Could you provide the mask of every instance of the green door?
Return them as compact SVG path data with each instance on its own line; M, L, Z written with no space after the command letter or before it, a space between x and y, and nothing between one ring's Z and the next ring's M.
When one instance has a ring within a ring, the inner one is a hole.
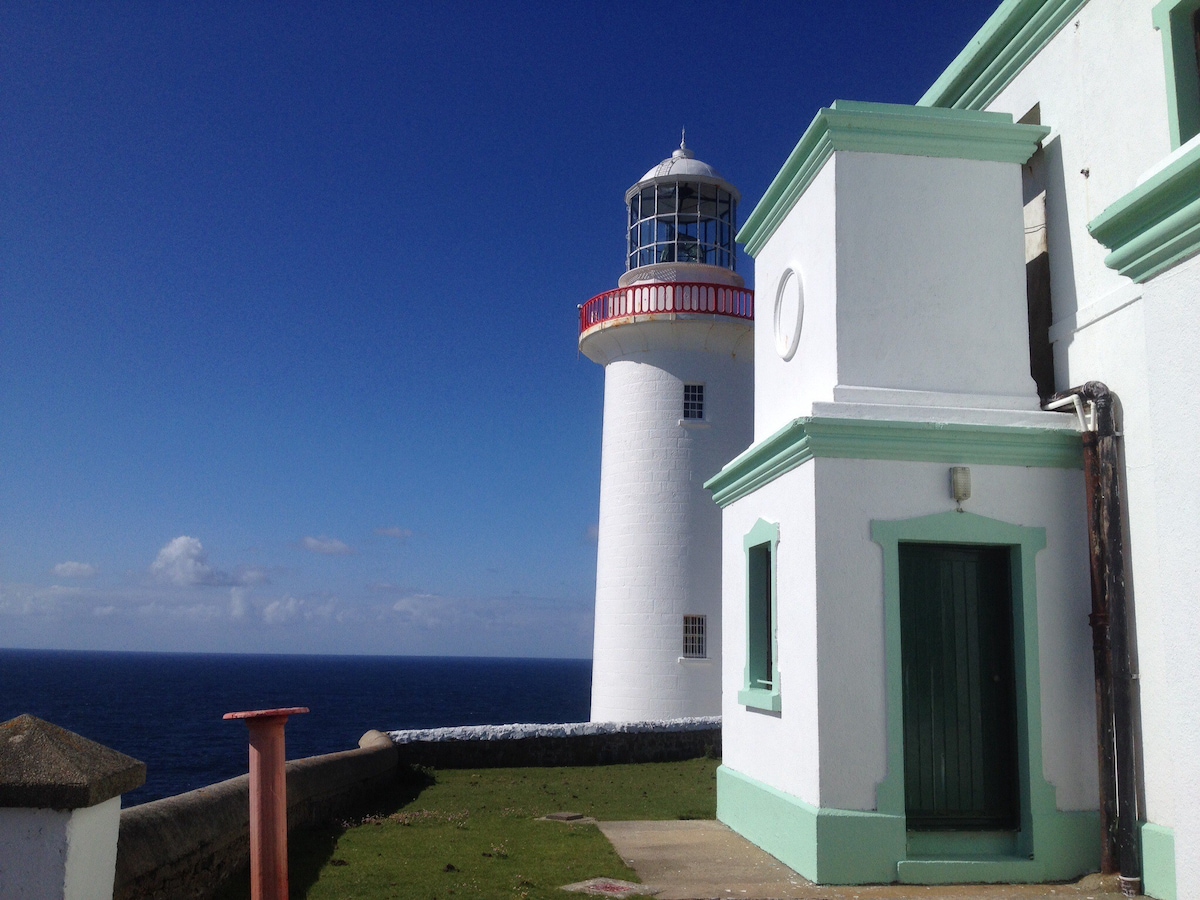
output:
M1016 829L1019 819L1012 602L1009 549L1005 547L903 543L899 545L906 815L909 829Z

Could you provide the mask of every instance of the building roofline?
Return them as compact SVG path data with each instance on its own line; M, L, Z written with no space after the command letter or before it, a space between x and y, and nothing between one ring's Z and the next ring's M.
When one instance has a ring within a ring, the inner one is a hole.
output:
M1021 71L1086 4L1088 0L1005 0L916 104L920 106L967 109L983 109L993 102Z
M1049 129L1042 126L1014 124L1009 113L944 109L838 100L829 108L820 109L736 237L753 257L757 255L836 150L1015 163L1027 162Z

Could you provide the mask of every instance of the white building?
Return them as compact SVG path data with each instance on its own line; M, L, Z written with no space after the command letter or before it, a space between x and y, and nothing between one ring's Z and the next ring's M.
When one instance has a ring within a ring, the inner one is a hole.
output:
M1140 856L1122 870L1154 898L1200 897L1200 563L1200 487L1187 474L1200 442L1194 399L1200 374L1200 73L1196 57L1199 0L1007 0L915 107L840 102L820 111L739 235L754 258L761 291L756 318L754 444L708 483L724 514L724 763L718 781L718 817L811 879L824 882L1033 881L1072 878L1101 863L1100 785L1092 647L1089 530L1081 434L1096 417L1040 408L1049 394L1099 380L1117 399L1128 623L1133 642L1135 713L1117 753L1136 762L1135 788L1120 792L1135 811L1117 817L1140 842ZM970 490L952 491L950 467L969 469ZM1137 755L1119 749L1127 733Z
M597 296L581 307L579 348L588 358L606 367L591 718L594 722L719 715L721 704L721 516L702 484L751 441L753 296L736 270L735 234L738 190L682 146L628 190L628 266L616 289Z

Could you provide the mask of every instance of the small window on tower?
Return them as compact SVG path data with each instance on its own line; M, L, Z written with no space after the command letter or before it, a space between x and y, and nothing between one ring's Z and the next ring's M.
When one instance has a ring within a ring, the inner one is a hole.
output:
M706 658L706 616L700 615L684 615L683 620L683 658Z
M683 399L683 419L688 420L704 420L704 384L685 384Z

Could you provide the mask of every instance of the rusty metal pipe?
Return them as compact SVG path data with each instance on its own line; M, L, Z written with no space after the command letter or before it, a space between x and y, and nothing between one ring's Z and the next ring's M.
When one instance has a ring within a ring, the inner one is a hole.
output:
M1090 427L1083 435L1084 465L1091 570L1093 651L1095 667L1101 814L1103 832L1102 871L1118 871L1123 892L1130 897L1140 892L1141 873L1136 729L1133 692L1131 621L1124 572L1125 546L1120 468L1120 434L1116 425L1113 393L1102 382L1090 382L1055 395L1046 404L1046 408L1060 408L1064 400L1078 396L1092 408Z

